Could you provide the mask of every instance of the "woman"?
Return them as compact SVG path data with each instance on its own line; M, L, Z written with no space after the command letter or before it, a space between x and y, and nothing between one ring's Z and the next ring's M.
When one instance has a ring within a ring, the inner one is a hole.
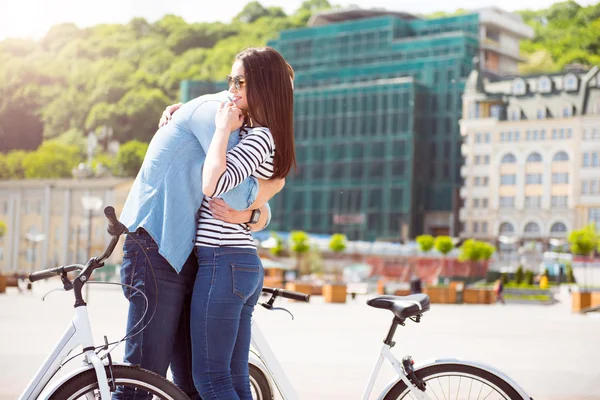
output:
M293 71L281 55L272 48L252 48L244 51L237 56L228 80L233 102L221 105L215 118L216 130L208 151L203 170L203 190L205 197L200 211L195 248L199 267L192 296L191 325L194 382L203 400L226 400L251 399L248 365L251 316L261 292L264 272L248 226L258 221L260 217L255 215L245 224L231 224L214 218L211 211L210 198L221 195L237 185L250 175L263 179L284 178L295 164L293 132ZM242 126L240 143L227 152L230 133Z

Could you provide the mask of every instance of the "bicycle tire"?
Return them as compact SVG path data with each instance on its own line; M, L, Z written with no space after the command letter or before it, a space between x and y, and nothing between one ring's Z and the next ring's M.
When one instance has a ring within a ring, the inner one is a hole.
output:
M496 389L502 391L501 395L508 400L523 400L523 398L513 386L500 377L493 373L483 369L469 365L461 364L441 363L418 369L415 373L417 377L427 382L439 377L452 376L469 376L473 377L482 384L483 389L483 383L493 386ZM391 388L385 396L383 400L409 399L409 391L405 383L400 380ZM430 392L430 385L427 385L425 393L435 393L433 388ZM459 382L459 391L460 389L460 380ZM433 398L437 398L436 394Z
M249 366L249 374L252 394L253 396L253 400L270 400L274 399L272 390L268 379L262 371L257 367L251 364Z
M112 368L113 377L117 386L141 389L145 392L148 392L160 399L169 400L189 400L189 397L174 384L163 377L153 372L134 366L117 365ZM94 369L89 369L78 374L69 379L62 385L50 396L49 400L74 400L91 393L98 388L97 377ZM107 376L111 376L107 366L106 367Z

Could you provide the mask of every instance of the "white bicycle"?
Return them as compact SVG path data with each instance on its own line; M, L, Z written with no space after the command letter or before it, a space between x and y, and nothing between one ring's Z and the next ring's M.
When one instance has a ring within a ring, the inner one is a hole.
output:
M162 376L132 365L113 363L110 356L109 344L106 339L102 346L94 346L86 303L82 296L82 288L89 280L94 270L103 266L103 262L112 254L120 235L128 231L116 218L113 207L107 207L104 212L109 222L108 230L112 238L104 254L98 258L92 258L85 266L76 264L35 272L29 276L31 283L60 275L64 291L73 290L75 298L75 315L59 342L18 399L23 400L49 399L53 400L76 399L109 399L115 390L127 387L146 393L150 393L154 398L169 400L183 400L188 398L181 390ZM49 385L50 381L65 363L66 358L80 345L85 359L83 366ZM77 278L71 282L66 274L73 271L81 271ZM109 351L101 356L101 351Z
M384 360L388 361L397 373L397 377L387 385L377 399L389 400L402 399L434 400L465 400L478 399L495 400L499 399L522 400L532 400L520 386L506 375L490 366L468 361L455 359L439 359L416 366L410 356L406 356L400 361L392 354L391 349L395 344L393 339L398 326L403 326L408 319L419 323L424 312L430 310L430 299L425 293L406 296L378 296L366 301L371 307L389 310L394 314L392 323L385 338L378 359L362 396L363 400L369 399ZM258 366L266 374L260 381L268 381L269 389L255 395L255 399L272 399L272 385L276 388L284 400L299 400L298 396L256 323L252 323L252 351L261 362ZM308 302L309 296L304 294L280 289L264 288L262 292L271 294L270 300L262 305L268 309L273 309L273 303L277 297L281 297Z

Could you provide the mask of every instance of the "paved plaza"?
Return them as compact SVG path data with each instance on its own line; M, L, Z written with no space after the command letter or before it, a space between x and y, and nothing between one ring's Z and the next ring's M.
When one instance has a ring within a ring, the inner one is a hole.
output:
M572 315L569 304L565 301L551 306L509 304L504 306L433 305L420 324L409 323L398 330L394 352L398 358L410 353L417 363L433 358L452 357L476 360L492 365L512 377L537 400L583 400L600 399L600 315ZM284 300L280 302L295 314L294 322L286 313L268 311L259 306L255 314L261 328L302 399L315 400L360 399L391 319L391 312L367 307L363 296L344 304L324 304L321 298L315 296L310 304L291 303ZM46 291L61 284L58 280L34 284L34 292L19 294L13 287L0 297L0 400L16 399L60 336L72 317L72 293L54 293L44 302L39 301ZM99 344L104 333L111 341L120 338L125 326L127 304L119 287L90 286L90 313L93 331ZM394 376L390 366L385 366L375 388L376 393ZM113 353L118 360L122 359L123 349L122 345ZM79 366L80 362L76 361L66 366L67 370Z

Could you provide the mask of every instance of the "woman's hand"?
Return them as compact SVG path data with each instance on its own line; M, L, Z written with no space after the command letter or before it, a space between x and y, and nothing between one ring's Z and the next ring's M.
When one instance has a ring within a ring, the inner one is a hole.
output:
M158 126L159 128L165 125L169 122L172 117L172 115L184 104L180 102L181 103L174 104L166 107L160 119Z
M215 117L215 122L217 130L222 130L230 133L238 129L242 126L244 120L244 116L242 111L236 107L234 103L231 102L227 103L221 103Z

